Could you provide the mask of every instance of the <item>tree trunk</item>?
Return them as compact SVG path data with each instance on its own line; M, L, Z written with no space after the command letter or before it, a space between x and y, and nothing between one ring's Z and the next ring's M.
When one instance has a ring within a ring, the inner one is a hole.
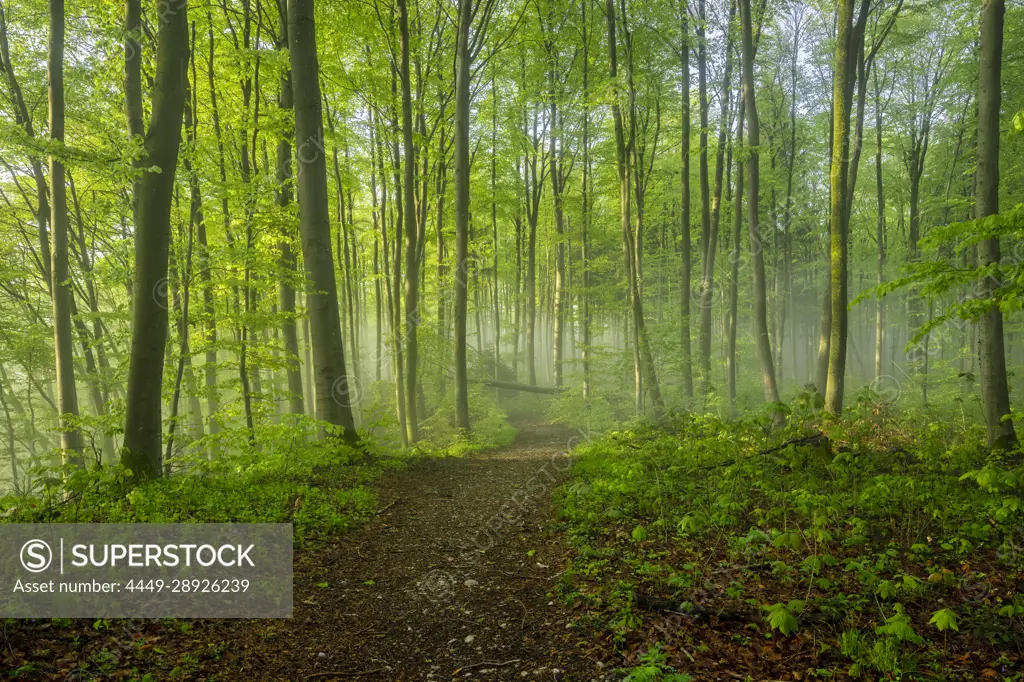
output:
M172 394L166 448L163 462L165 472L170 475L169 467L177 426L182 381L190 358L189 333L189 320L190 286L194 244L193 235L196 213L192 211L190 217L186 239L186 260L184 268L180 273L173 273L176 280L173 287L174 309L178 315L179 354ZM186 119L191 119L191 104L186 104ZM191 169L186 166L186 171L191 176ZM191 122L186 120L186 130Z
M418 354L417 329L420 314L418 309L419 289L418 236L415 195L416 151L413 142L413 131L410 62L408 0L398 0L401 52L402 136L404 156L404 175L403 186L406 265L405 282L405 350L406 368L405 377L406 425L406 438L409 443L415 443L418 439L418 425L416 391Z
M742 236L744 181L743 138L745 103L741 94L738 105L737 128L735 145L736 171L732 242L733 249L729 259L731 267L729 301L727 324L727 379L730 416L736 417L736 388L737 374L736 351L738 324L738 302L740 247Z
M825 395L824 410L837 415L842 413L845 378L848 325L848 194L850 189L848 184L851 104L852 96L851 79L855 77L851 48L854 0L840 0L839 13L833 72L833 131L830 180L830 277L831 315L828 374Z
M885 230L886 226L885 211L885 199L883 190L882 159L882 124L880 100L880 86L876 69L874 74L875 94L875 140L876 144L875 165L877 215L876 238L877 248L876 271L876 285L881 286L884 282L885 242ZM874 372L876 378L883 376L883 366L885 333L884 324L885 300L882 296L876 299L875 322L875 361Z
M2 367L0 367L0 372L3 380L0 384L0 409L3 409L6 427L8 447L8 454L10 461L11 481L13 491L17 494L21 494L18 468L17 455L15 447L15 431L14 424L6 398L6 390L5 385L7 381L6 374L2 372Z
M794 30L792 52L790 62L790 81L791 89L790 114L790 139L787 170L786 203L783 242L783 283L784 293L781 301L780 346L784 344L787 308L793 310L793 351L791 355L793 360L791 372L795 375L796 369L796 311L793 305L792 268L793 261L792 246L793 200L793 184L796 161L797 123L796 113L798 96L797 81L801 29L803 20L802 5L794 14ZM782 348L778 349L780 360L780 379L785 379L781 368Z
M748 177L747 219L754 270L754 304L756 345L760 359L765 398L769 403L779 403L779 398L767 319L767 297L763 249L764 241L759 222L759 123L755 97L753 68L754 60L753 33L750 0L740 0L740 7L742 31L743 93L746 116L749 156L746 162ZM785 418L781 411L776 411L774 416L775 422L784 422Z
M282 234L278 242L278 261L283 273L279 280L278 289L279 308L282 315L282 333L287 364L287 375L290 413L296 415L304 414L303 388L296 321L296 296L295 292L296 262L290 234ZM292 199L292 149L289 135L285 135L278 142L276 152L276 178L278 185L276 192L276 202L280 208L286 210ZM292 109L292 87L290 70L285 69L280 78L278 106L286 113ZM282 52L288 48L287 0L277 0L279 20L279 33L276 48Z
M69 223L64 165L52 150L49 157L51 193L51 287L56 368L56 393L61 435L62 461L75 467L81 467L84 463L82 456L84 440L77 422L79 413L74 367L71 308L72 287L69 277L68 237ZM51 143L59 148L64 144L65 112L63 73L65 20L64 0L49 0L48 92L49 102L49 128Z
M498 100L494 73L492 72L491 84L492 98L490 188L491 192L491 219L493 258L492 267L494 335L493 354L494 369L493 374L495 380L499 378L501 364L501 317L499 287L499 243L498 239L496 183L497 179L497 159L496 155L497 135L497 118Z
M692 257L691 248L690 193L690 115L690 88L688 2L683 2L680 13L681 23L680 28L681 38L680 51L681 109L681 208L681 291L680 296L681 348L684 394L688 400L694 398L693 381L691 335Z
M559 164L561 154L558 145L558 129L557 120L558 114L555 90L556 79L565 75L557 73L557 59L552 46L548 51L553 63L550 75L551 91L549 131L550 157L550 171L552 187L555 229L555 249L554 286L552 307L553 329L553 359L554 383L556 387L561 387L563 382L563 368L564 304L565 262L564 221L562 197L562 169Z
M163 21L159 29L150 127L145 144L145 166L159 168L161 172L145 172L139 184L138 208L135 229L135 269L133 287L132 337L126 403L125 435L122 462L138 480L159 476L161 471L161 429L163 362L168 329L167 282L170 230L170 215L184 107L188 43L187 0L172 0L161 17Z
M701 313L700 346L702 369L705 378L702 392L706 395L709 389L710 371L711 336L715 260L719 235L725 161L724 157L729 126L732 61L732 31L730 30L727 37L726 54L721 93L721 113L716 156L716 165L714 187L711 202L710 231L704 253L704 263L701 296ZM730 2L728 25L731 25L735 14L736 2Z
M393 272L391 321L392 337L394 344L394 365L396 410L399 424L402 447L408 446L408 428L406 406L403 326L402 321L403 288L402 278L403 238L406 216L403 188L404 183L401 176L402 161L400 140L401 130L396 116L391 118L392 140L391 158L392 162L396 218L393 225L394 235L394 249L392 253ZM398 73L392 68L392 98L398 99Z
M312 285L307 297L311 332L316 412L318 418L343 429L342 438L351 445L358 442L350 406L359 396L349 387L341 332L338 299L331 245L321 98L315 31L313 0L290 0L288 7L290 60L295 113L296 155L299 166L298 183L300 230L305 271Z
M1001 67L1005 5L1004 0L987 0L982 4L979 89L978 148L976 178L977 220L998 213L999 157L999 116L1001 96ZM979 361L984 405L990 447L997 450L1009 450L1016 446L1017 438L1012 421L1006 417L1010 414L1010 406L1005 357L1002 313L998 305L992 305L979 321L978 332ZM978 255L979 266L984 267L1000 261L1000 245L997 237L979 242ZM990 298L997 284L987 277L983 282L982 298Z
M458 5L459 18L457 31L455 103L455 181L456 261L454 324L455 348L455 389L456 427L467 432L470 428L468 396L466 348L467 285L469 214L469 141L470 113L470 26L473 16L472 0L459 0Z
M591 334L589 248L591 217L590 210L590 156L589 152L590 136L589 79L589 26L587 14L587 2L581 4L582 18L583 67L582 82L583 87L582 174L581 192L582 208L581 268L583 283L583 290L581 294L582 336L583 395L585 401L591 397L590 356ZM688 293L684 293L684 318L688 325ZM687 366L689 365L689 330L685 329ZM688 186L684 195L688 198ZM687 249L685 261L689 261ZM688 132L683 138L688 140ZM688 152L683 156L688 160ZM692 395L692 381L690 391ZM688 265L686 271L688 277Z
M196 103L195 24L192 24L189 57L189 63L191 67L191 80L186 79L186 100L184 110L184 127L189 151L183 159L183 166L188 179L190 193L188 247L188 275L183 280L183 285L191 291L191 278L194 249L194 231L203 231L205 244L205 219L198 176L193 166L191 157L195 152L197 137ZM191 353L190 348L188 353L182 352L183 370L186 375L189 392L190 410L194 423L194 435L200 438L204 433L202 409L195 387ZM201 272L201 284L205 295L209 287L209 267L207 262L201 261L201 266L205 266L205 272ZM179 337L188 333L188 329L179 329Z

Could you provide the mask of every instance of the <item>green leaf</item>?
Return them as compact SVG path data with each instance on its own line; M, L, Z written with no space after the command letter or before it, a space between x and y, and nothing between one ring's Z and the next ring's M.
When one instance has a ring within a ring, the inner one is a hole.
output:
M777 630L787 636L797 631L799 626L797 620L789 606L779 603L770 607L767 618L767 620L772 629ZM791 605L800 600L794 600ZM802 608L802 602L800 602L800 608Z
M648 538L648 534L646 530L642 525L637 525L632 532L632 538L634 542L643 542Z
M947 609L942 609L933 613L929 623L935 625L939 631L953 630L959 632L958 628L957 617L954 611Z
M913 628L902 604L895 604L894 607L895 614L887 619L885 624L875 628L876 634L893 636L899 640L913 643L919 645L923 643L923 639L915 632Z

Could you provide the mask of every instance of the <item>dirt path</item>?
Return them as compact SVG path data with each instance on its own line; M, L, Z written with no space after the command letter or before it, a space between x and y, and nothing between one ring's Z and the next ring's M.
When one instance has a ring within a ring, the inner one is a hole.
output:
M549 530L551 493L567 474L571 431L551 426L524 426L514 445L465 459L424 460L382 478L380 510L375 518L355 532L300 556L296 564L294 617L290 620L207 623L193 634L224 645L221 660L203 671L225 680L357 679L375 681L475 679L480 680L588 680L600 678L600 669L581 652L585 644L566 625L567 617L550 594L565 565L565 549Z

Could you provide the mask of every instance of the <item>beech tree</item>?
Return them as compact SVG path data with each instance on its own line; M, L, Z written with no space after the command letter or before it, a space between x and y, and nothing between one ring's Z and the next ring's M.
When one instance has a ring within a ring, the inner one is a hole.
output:
M168 332L167 281L171 225L171 212L184 108L189 39L186 0L168 3L161 17L157 40L156 69L149 126L145 136L144 172L136 184L135 261L132 295L132 336L126 395L125 430L122 463L140 478L159 476L161 472L163 356ZM141 104L127 96L130 131L134 136L139 123L137 116ZM128 42L127 71L132 72L137 63L138 46Z
M353 445L358 439L351 408L353 394L349 386L342 337L333 256L331 248L323 125L313 0L290 0L288 7L288 31L295 117L297 176L303 263L312 287L306 298L309 312L316 414L321 419L342 429L342 438Z

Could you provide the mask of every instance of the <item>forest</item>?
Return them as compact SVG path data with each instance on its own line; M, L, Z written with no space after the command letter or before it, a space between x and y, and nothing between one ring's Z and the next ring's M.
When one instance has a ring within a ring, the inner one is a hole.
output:
M0 523L292 523L295 545L293 619L2 619L1 674L23 680L441 679L658 681L856 679L1024 680L1024 470L1014 406L1024 381L1024 4L1002 0L203 0L0 0Z

